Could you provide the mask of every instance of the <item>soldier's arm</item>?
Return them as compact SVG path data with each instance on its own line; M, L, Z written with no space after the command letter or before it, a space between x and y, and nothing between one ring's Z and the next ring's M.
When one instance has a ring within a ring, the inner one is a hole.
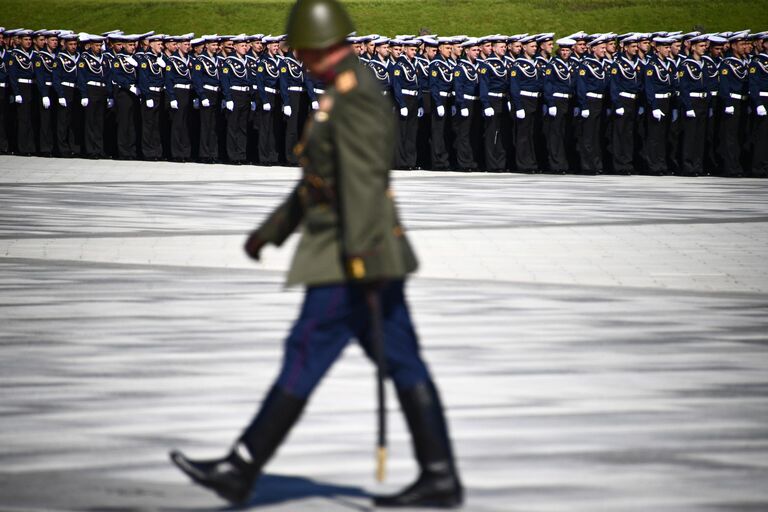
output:
M544 74L542 89L542 95L544 103L547 108L551 107L555 105L553 94L553 76L552 69L548 65Z
M433 64L435 65L430 65L429 76L430 93L432 98L433 105L435 108L444 104L444 99L440 96L439 92L440 90L439 86L439 82L440 78L438 73L437 64Z
M513 110L518 110L523 109L521 98L518 74L518 72L514 67L510 72L508 89L513 107Z
M402 94L402 86L400 78L401 71L397 65L394 69L393 74L392 86L393 96L396 102L399 110L406 107L405 101Z
M59 65L58 59L53 61L52 78L52 87L56 93L59 98L63 98L65 94L63 87L61 84L61 69Z
M81 95L82 99L88 99L87 86L87 79L84 62L79 62L78 65L76 79L77 85Z
M18 73L17 69L18 67L17 63L13 57L9 57L7 61L8 75L8 81L15 96L21 94L20 90L18 86Z
M485 67L481 64L478 71L479 75L479 93L482 106L485 109L491 106L488 94L487 71Z
M33 67L35 79L35 83L40 94L40 96L44 97L48 96L48 86L45 85L45 76L44 69L42 64L42 60L39 56L35 55L33 59Z
M314 90L314 82L305 71L304 78L304 83L307 93L310 102L314 102L317 101L317 96Z
M190 68L190 76L194 90L199 98L205 98L205 91L203 87L202 72L203 74L201 62L197 62Z
M460 110L466 107L465 102L463 95L463 88L464 76L458 67L454 74L454 78L452 86L454 91L455 102L456 108Z
M762 82L766 80L766 77L761 75L758 68L758 64L755 58L749 67L748 84L749 95L752 103L755 108L766 105L768 98L759 96L762 90L761 86Z
M226 63L221 66L220 80L222 95L225 101L232 101L231 91L230 68Z
M619 80L618 76L619 68L618 64L614 63L610 65L610 74L608 80L608 91L610 98L611 106L614 110L621 107L620 98Z
M682 65L678 73L678 85L679 95L678 100L684 112L692 109L691 101L689 93L693 84L686 75L686 66Z
M588 110L586 98L586 71L580 67L577 75L575 81L575 88L576 106L581 110Z
M258 89L258 93L262 104L269 103L269 99L267 91L264 88L264 81L263 77L264 69L265 64L259 64L256 74L256 84Z
M165 87L165 92L167 97L169 101L173 101L177 99L176 98L174 88L174 81L172 77L171 68L169 64L165 69L164 77Z
M300 190L303 185L299 183L288 196L267 218L253 234L260 240L279 246L293 233L300 223L303 217L303 209L300 197Z
M654 73L652 66L649 64L644 71L644 84L646 104L649 111L655 110L657 107L655 96L655 89L653 81L653 77Z
M278 81L280 96L281 94L282 104L286 106L290 104L290 98L288 89L289 75L287 64L284 64L280 69Z

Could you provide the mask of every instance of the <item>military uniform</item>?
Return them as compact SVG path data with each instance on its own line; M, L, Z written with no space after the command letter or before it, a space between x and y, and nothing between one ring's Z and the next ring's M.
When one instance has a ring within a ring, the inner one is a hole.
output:
M135 160L138 156L137 141L137 128L139 116L139 94L137 71L139 67L139 62L135 57L123 52L118 52L115 56L112 65L111 79L115 103L116 135L117 156L121 159Z
M112 94L111 80L109 75L110 69L102 56L94 54L91 50L85 50L80 56L78 63L77 82L84 111L83 121L84 127L83 152L88 158L102 158L106 156L105 147L105 121L106 109Z
M258 80L257 84L263 110L260 114L259 137L259 162L263 165L274 165L278 163L277 140L283 124L280 113L275 111L280 107L279 94L279 82L281 63L279 56L272 56L265 52L258 67Z
M219 55L212 55L204 50L196 59L191 72L192 82L196 93L200 101L200 132L198 157L201 162L215 162L219 156L219 114L222 95L223 69L228 69L227 74L235 74L226 63L220 63ZM246 107L246 121L250 103L251 90L248 82L248 99ZM248 138L240 143L244 148ZM227 129L228 143L229 145L229 125ZM225 97L225 101L233 99Z
M137 82L142 97L141 110L141 151L144 159L155 160L160 159L163 155L161 127L161 111L164 101L164 89L165 85L164 70L168 64L163 57L162 53L158 54L148 52L141 57ZM158 35L157 39L162 38Z
M7 128L10 111L9 106L8 68L7 64L8 52L5 47L0 47L0 154L8 153L10 149L7 133Z
M57 96L56 115L56 144L60 155L65 157L74 156L80 153L81 147L80 131L82 118L81 113L81 108L77 91L77 76L79 53L71 54L65 51L59 51L53 64L52 83Z
M647 108L645 151L648 172L653 175L660 175L667 174L669 170L667 159L667 147L672 114L672 103L674 92L673 74L674 70L672 62L666 59L662 59L655 55L651 55L648 59L644 72L644 89Z
M432 168L431 159L431 130L432 102L429 75L430 60L418 53L415 58L418 75L419 89L419 96L424 115L417 120L417 167L424 169ZM438 47L438 41L429 37L422 37L425 47Z
M285 120L285 138L284 149L286 164L293 166L299 165L294 149L299 139L300 133L308 114L309 108L309 96L307 90L305 75L301 64L290 51L282 59L279 82Z
M603 148L604 116L608 86L608 76L602 61L590 55L582 58L577 73L575 84L575 95L580 117L577 121L579 125L578 150L581 172L587 174L600 174L604 171L602 148Z
M34 52L33 62L38 95L37 100L37 115L38 149L41 156L52 156L54 149L54 111L53 104L56 99L52 94L53 68L56 56L47 48Z
M183 55L180 51L176 51L166 60L167 64L164 72L166 102L169 109L170 125L170 155L173 160L186 161L191 158L191 150L188 118L191 101L190 91L192 86L190 67L190 59L188 55Z
M768 178L768 129L768 53L762 52L753 57L750 64L748 83L750 99L754 114L754 121L752 132L754 143L752 157L752 177Z
M634 170L635 145L636 139L635 133L642 89L643 77L641 64L638 59L630 59L625 53L619 53L610 66L609 88L613 122L611 134L612 171L618 174L631 174Z
M507 169L506 154L504 146L503 118L505 114L506 102L509 81L505 64L500 58L493 56L479 62L479 86L480 100L484 116L484 153L486 170L493 172L501 172Z
M448 139L450 127L450 116L453 104L453 72L454 64L439 54L429 64L429 83L432 105L431 112L431 166L432 170L441 171L449 170L451 166Z
M29 155L36 153L36 148L33 118L34 84L35 80L33 62L33 52L14 47L10 52L10 56L7 60L8 75L10 87L14 97L14 101L16 121L16 145L19 153Z
M570 103L573 96L574 85L573 70L570 61L564 61L559 57L554 57L545 68L542 91L543 100L546 111L543 124L547 147L548 168L550 172L563 174L569 170L569 161L566 146L568 139L568 122L570 118ZM558 44L562 46L571 45L571 41L563 42L559 39Z
M227 128L226 135L226 145L229 161L236 164L243 163L247 155L248 118L250 110L252 94L252 86L245 58L233 53L223 60L222 64L221 75L222 92L226 109L225 115Z
M709 100L703 60L696 60L692 58L688 58L682 61L678 70L679 100L681 111L679 122L681 123L681 143L680 174L687 176L696 176L704 173L703 163L705 153L706 131L708 116Z
M479 62L472 62L468 59L461 59L454 69L453 85L455 96L456 115L453 120L455 131L455 149L457 166L459 170L470 171L478 171L481 147L482 119L480 111L479 72ZM476 39L464 45L477 44Z
M514 68L510 71L509 87L512 109L515 113L515 135L514 140L515 148L516 168L518 172L536 172L541 167L537 161L536 141L535 137L540 131L535 130L535 120L539 113L539 102L543 85L539 72L540 62L524 57L520 57L516 59Z
M722 58L707 54L702 57L704 64L704 78L707 85L708 99L708 109L706 130L704 174L715 174L719 166L716 153L717 147L716 141L718 129L719 116L715 115L718 110L719 66ZM707 37L711 45L717 44L721 45L728 41L727 39L715 35Z
M397 60L392 69L392 83L393 97L396 107L399 112L398 148L396 156L396 167L403 169L412 169L416 167L417 154L416 149L417 121L421 108L419 94L418 72L414 60L410 60L403 54Z
M748 92L748 77L749 65L747 61L735 57L731 55L723 59L719 67L719 116L718 153L720 160L722 176L739 177L744 175L743 156L743 146L746 140L747 132L747 108L749 99Z

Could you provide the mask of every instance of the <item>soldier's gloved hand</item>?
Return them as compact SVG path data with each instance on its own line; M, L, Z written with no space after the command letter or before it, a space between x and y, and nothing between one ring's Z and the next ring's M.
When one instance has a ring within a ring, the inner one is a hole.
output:
M225 108L230 111L233 111L234 109L234 102L233 100L229 100L225 102Z
M192 102L193 109L199 109L200 105L200 101L199 98L194 98Z
M679 116L679 112L678 109L673 109L672 112L672 122L676 122Z
M526 113L524 109L517 109L515 113L517 119L523 119L526 117Z
M16 95L14 98L15 103L18 104L23 104L23 99L22 95Z
M259 238L254 231L248 238L245 244L244 249L248 256L255 260L260 261L260 252L265 244L265 242Z
M438 106L437 105L436 112L438 116L439 117L444 117L445 113L445 107L442 105Z
M45 109L49 109L51 105L51 103L50 98L46 96L47 97L42 97L42 104L44 108Z
M511 101L507 101L506 103L507 111L510 112L512 111L512 105Z
M87 98L82 98L81 101L81 106L85 108L86 107L87 107L89 103L89 99Z
M125 60L130 64L133 66L138 66L138 63L133 56L128 56Z
M578 107L574 107L573 110L572 115L573 113L573 117L578 117L580 114L580 110Z
M145 103L146 107L150 109L154 108L155 104L154 100L152 99L147 99Z
M211 106L210 99L208 98L203 98L200 103L202 107L207 108Z
M460 109L460 115L463 117L469 117L469 110L467 107Z
M617 116L623 116L625 112L625 108L623 107L622 107L615 109L614 112Z
M485 117L493 117L495 112L494 111L493 107L488 107L483 110Z
M250 110L254 112L257 110L257 105L256 101L251 101L250 104Z
M424 108L422 107L418 107L417 112L417 117L420 118L424 116Z
M113 98L108 98L107 101L107 108L110 109L114 107L115 102Z
M166 63L162 57L158 57L156 61L157 64L163 67L167 66L166 65Z
M714 109L710 107L708 110L708 117L710 117L710 118L714 116Z
M644 114L645 110L646 109L642 106L638 107L638 115L642 116Z
M134 85L131 85L129 88L129 92L130 92L136 96L139 96L139 92L138 88Z
M67 107L67 103L66 98L62 98L64 97L58 99L58 104L62 107L66 108Z
M313 101L312 100L311 105L312 110L318 110L319 108L319 102L317 101Z
M264 103L262 107L263 111L267 112L271 111L271 104L269 103Z
M664 113L659 109L654 109L651 113L654 119L658 120L656 121L662 121L660 120L664 117Z
M173 100L171 101L170 102L170 108L175 110L179 108L178 101L179 100Z
M687 110L685 113L686 117L691 118L695 118L696 116L695 111L693 110Z
M457 107L454 105L452 105L451 108L451 115L455 117L457 112Z
M400 116L405 117L409 116L408 115L408 108L406 107L402 107L400 110Z
M768 113L765 105L759 105L756 109L756 114L761 117L768 115Z
M557 113L557 108L556 106L552 106L548 108L548 114L552 117L556 117Z
M583 109L585 110L581 110L580 114L582 118L586 119L589 118L590 112L588 109Z
M287 117L290 117L292 113L292 109L290 105L285 105L282 110L283 110L283 114Z
M734 106L727 106L729 107L725 107L724 112L727 114L732 115L735 113L735 109Z

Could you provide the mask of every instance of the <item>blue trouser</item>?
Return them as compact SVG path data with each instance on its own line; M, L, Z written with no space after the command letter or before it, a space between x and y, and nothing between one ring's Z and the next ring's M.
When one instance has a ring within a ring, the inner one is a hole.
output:
M357 338L369 359L375 360L370 333L370 314L365 297L365 287L353 284L308 287L299 317L286 340L283 364L276 385L286 393L302 398L307 398L352 338ZM387 373L399 390L405 390L419 383L431 380L429 372L419 353L418 341L405 300L403 281L389 281L379 291L381 305L384 345Z

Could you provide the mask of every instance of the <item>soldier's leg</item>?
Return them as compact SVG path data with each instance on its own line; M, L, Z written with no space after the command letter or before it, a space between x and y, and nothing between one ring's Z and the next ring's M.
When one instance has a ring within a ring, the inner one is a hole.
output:
M534 132L535 120L538 102L536 98L525 96L521 96L522 105L525 117L521 119L517 116L515 129L516 131L515 141L516 167L518 172L532 173L538 170L536 155L536 144L535 140L536 136Z
M149 97L144 99L141 108L142 125L141 136L142 140L141 144L142 152L144 159L157 160L162 157L162 148L160 128L160 112L162 108L162 98L160 94L155 93L151 93ZM152 107L147 107L147 100L152 99Z
M41 156L52 156L54 145L54 119L53 114L57 100L55 96L51 95L49 99L51 103L47 109L42 103L42 99L38 97L38 111L39 127L38 136L39 152Z
M303 92L293 91L289 91L289 105L291 108L291 115L285 118L285 139L284 154L287 165L294 166L298 165L297 157L293 150L299 139L300 101Z
M670 119L669 100L663 99L658 100L658 108L664 114L661 120L654 118L651 111L646 111L647 121L646 153L648 165L648 173L652 175L662 175L668 173L667 160L667 143Z
M568 169L568 162L565 145L566 137L566 119L569 114L567 99L555 98L556 114L554 117L547 114L543 121L544 131L546 136L547 148L548 170L553 173L564 174Z
M0 86L0 154L4 154L9 152L9 145L6 128L6 124L8 119L9 108L7 90L8 88L6 83L2 83Z
M136 156L136 146L135 133L133 96L135 97L131 92L120 89L115 91L115 106L117 149L118 157L122 159L134 159Z
M743 109L740 102L736 102L734 106L734 112L730 114L723 113L723 107L721 107L721 113L719 131L719 148L718 152L721 160L721 175L728 177L738 177L742 176L743 172L740 159L741 155L741 142L739 139L739 128Z
M18 152L21 154L33 154L36 150L36 146L33 121L33 102L34 96L31 84L19 84L19 88L22 98L22 104L16 104L17 128L17 138Z
M431 169L436 171L447 170L450 168L450 163L448 149L446 145L446 123L451 111L445 98L443 98L443 116L438 116L437 108L433 106L431 118Z
M456 136L454 145L457 159L457 165L459 170L475 170L477 167L477 163L474 158L473 149L471 143L471 135L470 131L472 120L471 100L465 108L463 112L461 108L454 119L454 124Z
M752 158L752 177L761 178L768 178L768 143L764 142L768 140L768 115L761 116L753 114L755 117L752 132L754 139Z

